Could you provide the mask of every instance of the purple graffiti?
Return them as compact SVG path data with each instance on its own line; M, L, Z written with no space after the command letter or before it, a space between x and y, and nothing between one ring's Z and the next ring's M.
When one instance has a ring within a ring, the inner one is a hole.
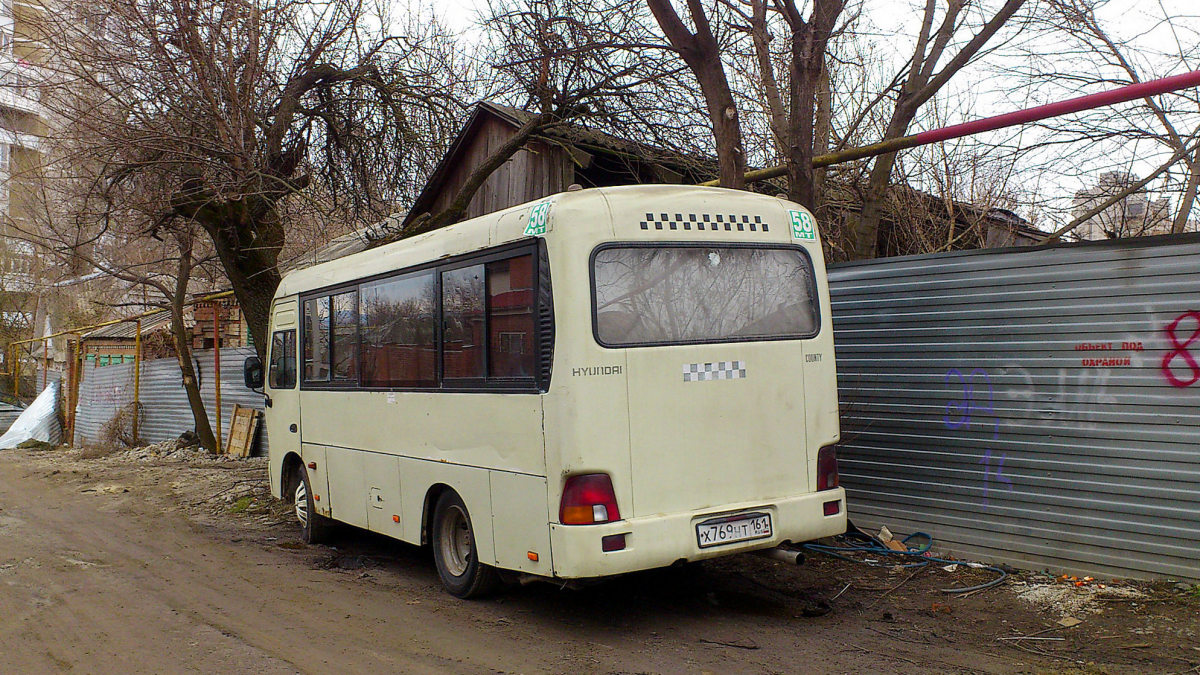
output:
M975 368L966 376L958 369L949 369L944 378L944 382L957 384L962 390L961 399L954 399L947 402L943 422L946 428L953 430L965 429L969 431L973 415L981 414L991 415L991 436L994 441L999 439L999 420L995 410L994 390L989 373L984 368ZM994 455L992 449L985 449L978 463L983 465L982 503L985 507L989 506L989 496L993 487L993 482L998 482L1008 491L1013 491L1013 481L1002 473L1007 454L1001 453ZM987 393L986 400L983 400L982 392L985 384Z
M1013 485L1012 480L1003 474L1003 467L1004 463L1007 458L1007 454L1000 454L998 458L993 457L991 449L985 449L984 454L977 462L984 466L983 498L984 505L987 506L989 502L990 483L994 480L1004 484L1005 489L1009 491L1013 491Z
M970 426L973 413L977 411L992 415L993 419L992 438L998 438L999 421L995 416L994 399L994 389L988 372L982 368L974 368L966 377L957 369L950 369L944 377L944 382L950 383L952 377L957 379L958 385L962 387L962 400L949 400L946 405L946 412L943 418L944 425L949 429L955 430ZM985 384L987 388L987 401L976 400L976 384Z

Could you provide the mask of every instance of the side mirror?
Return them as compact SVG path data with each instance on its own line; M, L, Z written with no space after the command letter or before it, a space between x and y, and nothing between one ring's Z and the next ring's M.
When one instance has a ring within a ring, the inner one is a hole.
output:
M264 375L262 363L257 356L252 356L245 359L243 367L244 385L251 390L256 390L262 388L264 383Z

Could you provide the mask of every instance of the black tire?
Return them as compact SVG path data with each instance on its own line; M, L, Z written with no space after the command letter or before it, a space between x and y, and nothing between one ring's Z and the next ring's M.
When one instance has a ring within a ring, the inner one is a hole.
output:
M333 524L331 520L316 513L314 500L307 472L302 465L296 468L295 488L292 496L295 514L302 527L301 537L304 542L310 544L319 544L328 541Z
M460 496L451 489L440 496L435 507L431 535L434 561L439 577L447 591L457 597L465 599L484 596L495 591L500 585L500 579L495 569L479 562L475 537L469 514Z

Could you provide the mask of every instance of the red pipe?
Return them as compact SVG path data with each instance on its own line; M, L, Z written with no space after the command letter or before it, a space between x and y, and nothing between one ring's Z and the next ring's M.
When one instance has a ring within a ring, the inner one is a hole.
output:
M894 138L870 145L842 150L813 158L813 167L818 168L888 153L937 142L1028 123L1094 108L1121 103L1187 88L1200 86L1200 70L1151 81L1128 85L1104 92L1084 96L902 137ZM787 175L786 165L746 172L745 179L748 183ZM698 184L704 186L717 186L719 181L713 180Z
M1151 81L1132 84L1111 90L1004 114L920 133L909 136L916 146L1014 126L1081 111L1135 100L1186 88L1200 86L1200 70Z

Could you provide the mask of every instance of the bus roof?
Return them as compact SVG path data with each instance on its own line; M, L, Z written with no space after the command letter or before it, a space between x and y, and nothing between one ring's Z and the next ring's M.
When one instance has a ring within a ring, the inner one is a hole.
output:
M640 219L660 210L678 211L684 203L690 211L708 210L717 213L747 213L770 214L771 226L777 226L773 239L786 238L786 224L780 221L786 204L795 209L803 207L759 194L721 188L669 185L642 185L598 188L564 192L458 223L427 233L288 273L280 284L275 297L284 297L501 245L532 237L529 220L532 211L540 204L551 203L551 215L560 214L556 222L568 219L571 235L606 240L616 237L612 221L617 212ZM564 214L603 214L598 217L562 218Z

